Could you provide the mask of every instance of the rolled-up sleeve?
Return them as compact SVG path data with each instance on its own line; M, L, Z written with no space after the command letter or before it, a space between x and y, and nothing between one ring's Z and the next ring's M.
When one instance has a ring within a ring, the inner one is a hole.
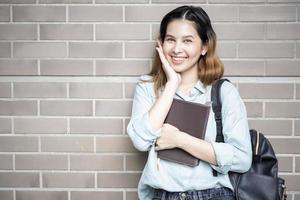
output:
M154 144L156 140L160 135L160 129L155 131L150 123L149 116L149 111L152 106L152 102L151 98L153 98L147 90L146 83L138 82L136 86L133 100L131 118L129 123L127 127L127 132L130 137L132 141L134 146L140 151L148 151L153 144Z
M252 154L251 143L245 106L238 92L234 86L230 83L224 82L221 88L222 114L223 130L224 139L224 143L211 142L214 149L217 163L217 165L211 165L214 169L220 173L226 174L230 171L241 172L246 172L250 168L252 160Z

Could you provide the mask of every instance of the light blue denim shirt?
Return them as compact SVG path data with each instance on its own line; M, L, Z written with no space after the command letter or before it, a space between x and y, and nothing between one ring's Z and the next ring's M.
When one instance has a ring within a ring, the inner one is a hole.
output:
M176 191L199 190L220 187L226 187L233 189L228 176L228 171L244 172L248 170L251 164L252 153L246 111L245 106L236 88L230 83L226 82L222 85L221 90L223 131L225 143L215 143L216 131L216 124L214 118L214 114L211 108L207 127L205 140L211 143L214 149L217 161L217 165L212 165L204 161L200 161L199 165L195 167L191 167L167 161L161 160L159 170L157 168L157 153L154 149L156 140L160 135L160 130L154 131L149 120L149 111L156 100L153 82L143 82L140 80L149 80L152 78L148 75L142 75L139 82L137 83L133 100L131 119L127 127L127 131L135 147L140 151L148 151L148 158L138 185L138 195L140 200L151 200L153 196L154 188L158 188L170 191ZM204 87L200 79L192 89L189 96L183 95L179 90L175 93L174 98L203 104L210 101L210 94L211 86ZM212 168L219 172L218 176L214 177L212 173Z

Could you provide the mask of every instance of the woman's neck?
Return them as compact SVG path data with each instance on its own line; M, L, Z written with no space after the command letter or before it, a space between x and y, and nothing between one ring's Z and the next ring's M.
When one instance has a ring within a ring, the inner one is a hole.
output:
M181 76L181 83L178 88L179 90L185 94L188 94L190 91L194 86L196 84L198 80L198 74L194 72L192 73L182 73Z
M188 71L181 73L181 83L179 87L181 88L185 88L190 87L195 85L198 80L198 74L197 67L193 68L189 71Z

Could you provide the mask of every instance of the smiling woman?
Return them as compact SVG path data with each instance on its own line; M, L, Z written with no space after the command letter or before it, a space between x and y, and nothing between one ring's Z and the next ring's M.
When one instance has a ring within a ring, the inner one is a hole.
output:
M175 20L169 23L163 47L164 56L165 56L172 67L177 73L181 73L182 77L189 74L197 75L198 67L198 62L201 55L205 55L207 51L206 46L202 44L201 39L198 35L196 30L194 27L193 22L187 20L183 20ZM194 80L194 82L179 85L179 90L186 94L190 92L191 88L193 87L196 82L198 78L196 76L189 80Z
M248 130L247 116L244 103L235 87L227 82L222 85L221 92L223 127L225 143L216 143L216 125L214 119L214 113L210 112L205 135L205 139L198 139L170 124L164 123L174 98L204 104L210 101L211 84L223 76L223 64L215 53L216 45L216 36L208 16L202 8L191 6L181 6L168 13L162 20L156 50L156 55L150 74L141 76L141 80L136 87L133 102L131 119L127 127L127 131L135 147L141 151L148 151L148 159L138 186L139 200L164 200L183 199L196 200L200 199L207 200L233 200L233 188L228 176L229 171L245 172L249 169L251 162L251 145ZM157 159L157 150L180 148L195 157L201 160L199 165L192 167L164 160ZM218 172L218 176L213 175L212 168Z
M197 80L200 79L204 85L209 85L214 81L221 78L223 76L224 70L223 64L220 60L216 53L216 48L217 42L216 35L211 25L209 17L203 9L199 7L186 6L182 6L168 13L163 19L160 26L160 30L158 42L162 47L163 54L176 72L180 73L185 71L185 74L192 74L193 77L186 76L188 81L183 80L180 85L180 88L185 88L190 85L194 85ZM159 50L155 55L151 72L148 74L153 77L155 94L158 95L159 90L166 84L168 74L165 73ZM176 65L185 65L179 67Z
M183 72L194 69L197 69L198 61L201 55L205 55L207 50L206 46L202 44L201 40L193 26L193 23L187 20L175 20L170 22L167 29L167 33L165 39L163 47L163 51L167 59L174 67L181 66L181 67L173 69L177 72ZM186 35L191 33L193 35Z

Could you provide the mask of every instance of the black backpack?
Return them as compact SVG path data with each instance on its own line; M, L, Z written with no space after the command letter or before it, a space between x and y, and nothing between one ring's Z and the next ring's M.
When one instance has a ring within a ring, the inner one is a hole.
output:
M237 200L286 200L287 196L285 192L285 180L279 177L278 176L278 162L270 142L268 140L262 133L259 133L255 130L250 130L253 157L252 158L252 164L250 168L247 172L243 173L229 172L229 177L234 189L234 195ZM221 86L224 81L230 81L226 79L221 79L214 82L212 87L211 94L211 98L213 111L215 115L216 124L217 130L216 142L224 142L224 139L222 131L222 120L221 111L222 107L220 94L220 90ZM213 170L213 175L217 177L217 171Z

